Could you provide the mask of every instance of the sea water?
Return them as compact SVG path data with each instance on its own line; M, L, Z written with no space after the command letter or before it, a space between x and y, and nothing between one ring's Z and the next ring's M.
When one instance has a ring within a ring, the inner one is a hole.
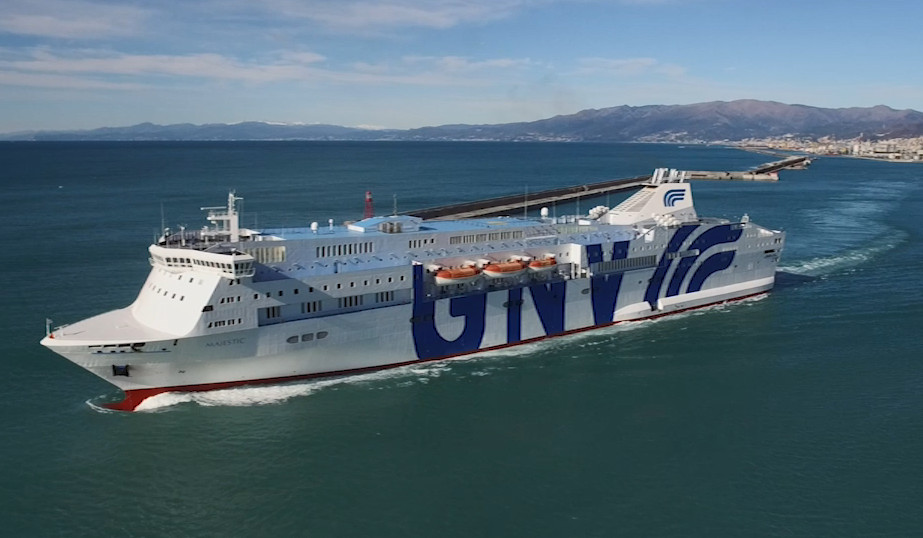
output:
M349 377L150 398L136 414L104 411L97 404L117 398L118 390L38 345L48 317L62 324L131 303L149 271L146 248L163 226L203 226L201 206L222 205L230 188L244 198L243 227L303 226L362 217L365 190L372 190L378 214L557 187L639 175L661 166L698 170L744 170L772 158L723 147L617 144L254 142L192 143L0 143L3 300L0 347L3 362L0 526L8 536L908 536L923 534L923 355L918 348L923 321L923 237L923 166L820 157L807 171L782 171L780 183L695 183L696 208L702 216L741 217L788 233L775 291L767 297L452 360ZM549 208L558 214L618 203L623 194Z

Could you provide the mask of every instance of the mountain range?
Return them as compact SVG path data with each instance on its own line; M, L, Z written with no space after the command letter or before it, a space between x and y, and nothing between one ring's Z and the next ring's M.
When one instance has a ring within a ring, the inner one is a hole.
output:
M755 100L737 100L680 105L621 106L587 110L530 122L480 125L456 124L401 130L374 130L339 126L248 122L229 124L183 124L159 125L148 123L125 127L107 127L89 130L20 132L0 136L0 140L260 140L403 140L435 141L444 140L642 142L728 142L748 139L788 136L815 139L822 137L879 139L923 136L923 113L915 110L897 110L882 105L865 108L823 108Z

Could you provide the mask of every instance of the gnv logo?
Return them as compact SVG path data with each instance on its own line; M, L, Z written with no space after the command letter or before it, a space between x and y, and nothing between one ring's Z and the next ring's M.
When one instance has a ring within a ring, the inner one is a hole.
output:
M681 189L671 189L666 192L663 199L663 202L666 207L673 207L679 202L683 201L685 197L685 190Z

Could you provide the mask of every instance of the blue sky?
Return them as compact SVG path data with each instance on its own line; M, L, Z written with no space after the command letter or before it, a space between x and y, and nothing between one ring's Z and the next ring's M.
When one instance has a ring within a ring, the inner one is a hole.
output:
M456 123L501 123L530 120L619 105L678 104L750 98L827 107L874 106L923 109L923 72L920 68L923 43L923 3L918 0L843 1L797 0L191 0L185 1L3 0L0 16L0 132L130 125L147 121L164 124L263 121L399 128Z

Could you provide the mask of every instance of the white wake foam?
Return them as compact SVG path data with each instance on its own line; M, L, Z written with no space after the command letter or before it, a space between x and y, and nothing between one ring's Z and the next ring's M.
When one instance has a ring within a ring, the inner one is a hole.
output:
M111 397L111 395L100 395L96 397L86 401L85 404L90 407L93 411L100 413L106 414L110 414L119 413L119 411L113 410L103 406L99 403L106 399Z
M257 386L248 386L199 392L169 392L156 395L146 399L137 407L135 411L155 411L185 403L192 403L206 407L219 406L237 407L246 406L278 404L295 397L305 396L337 383L338 379L333 379L299 384L292 384Z
M877 258L900 245L906 238L906 233L899 231L893 231L886 237L879 239L873 244L829 256L796 261L789 265L778 266L778 271L809 276L823 276L854 268Z
M241 407L279 404L291 399L308 396L336 386L372 383L391 380L426 383L432 378L438 377L448 370L448 365L444 362L438 362L410 365L368 373L302 381L275 385L262 385L246 386L198 392L166 392L146 399L134 410L141 412L164 411L181 404L190 403L206 407L224 406L229 407Z

